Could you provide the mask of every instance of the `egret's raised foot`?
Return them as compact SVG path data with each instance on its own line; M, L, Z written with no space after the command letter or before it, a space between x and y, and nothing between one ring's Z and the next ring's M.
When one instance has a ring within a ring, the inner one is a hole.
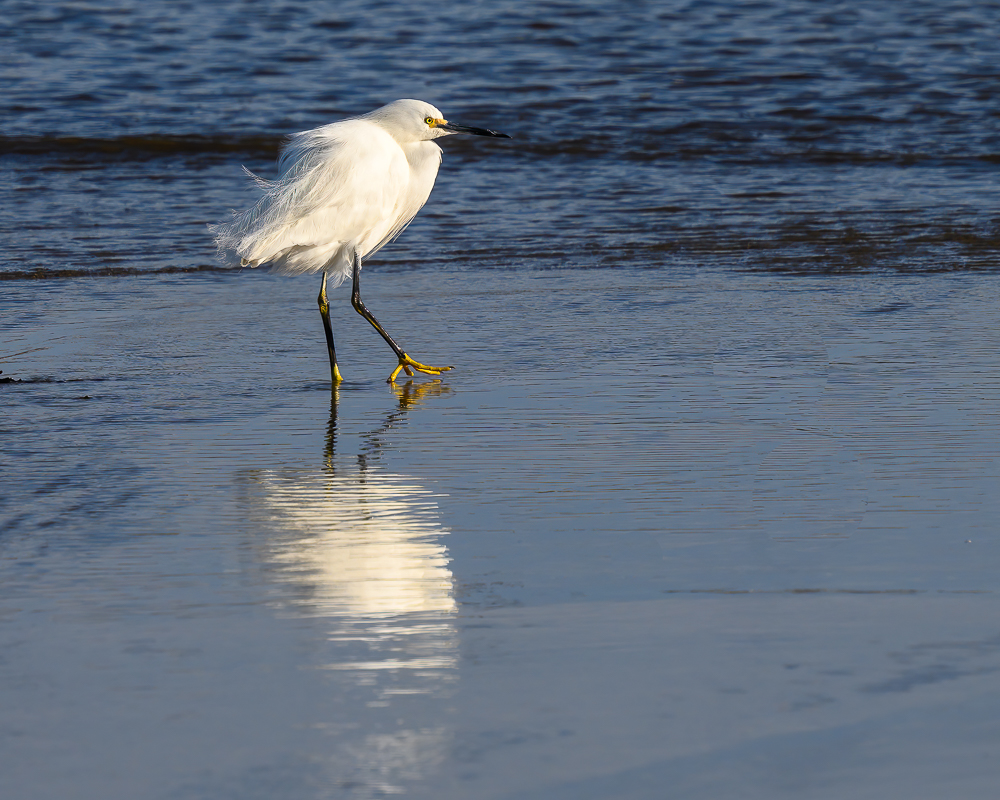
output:
M386 382L393 383L401 371L405 371L407 375L412 377L414 374L413 370L432 375L439 375L454 368L452 366L440 367L425 365L415 361L404 353L399 359L399 364Z

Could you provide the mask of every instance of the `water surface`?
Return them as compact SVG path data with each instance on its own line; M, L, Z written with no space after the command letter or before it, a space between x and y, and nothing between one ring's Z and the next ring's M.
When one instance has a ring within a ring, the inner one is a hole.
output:
M0 168L14 199L0 208L0 378L0 772L16 797L173 798L695 798L994 797L997 780L1000 632L997 618L1000 356L997 293L996 3L656 3L436 4L109 3L6 4ZM511 132L511 143L449 140L437 189L416 222L364 269L365 303L418 360L456 364L444 378L387 386L392 356L338 289L332 311L345 383L332 393L312 280L220 269L204 226L250 200L239 165L268 175L284 135L408 95L433 101L452 119Z

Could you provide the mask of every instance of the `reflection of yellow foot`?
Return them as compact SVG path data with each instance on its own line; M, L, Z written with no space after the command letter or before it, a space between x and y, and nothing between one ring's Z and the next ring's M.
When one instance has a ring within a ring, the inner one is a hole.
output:
M413 376L413 370L432 375L439 375L454 368L452 366L442 367L436 367L425 365L415 361L404 353L399 359L399 364L388 380L389 383L394 383L396 378L402 370L409 376Z
M447 395L451 393L451 389L438 378L427 382L416 383L412 380L408 380L404 383L392 383L391 389L398 399L400 408L405 409L415 405L420 405L425 398Z

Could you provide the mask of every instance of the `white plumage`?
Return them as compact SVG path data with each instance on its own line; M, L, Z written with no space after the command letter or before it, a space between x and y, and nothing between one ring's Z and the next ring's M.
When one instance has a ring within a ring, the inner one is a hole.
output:
M339 382L325 292L328 277L333 286L354 274L354 306L390 344L401 362L390 381L404 368L438 374L448 368L425 368L405 355L360 301L358 273L363 259L378 251L406 227L426 201L433 187L443 153L433 140L456 132L510 138L491 130L463 126L447 122L436 107L422 101L401 99L367 114L293 135L279 158L279 179L270 181L247 172L264 194L252 208L234 213L231 222L211 226L221 258L229 263L255 267L269 263L276 272L293 275L324 271L320 303L326 329L334 382Z
M350 275L354 249L364 260L400 233L425 203L433 187L443 153L433 139L452 132L438 126L430 127L425 119L441 120L441 112L430 104L414 100L399 100L368 114L293 135L280 156L278 180L270 181L247 172L265 193L251 209L234 214L232 222L213 226L219 251L227 261L253 267L268 263L279 273L296 275L326 270L335 285Z

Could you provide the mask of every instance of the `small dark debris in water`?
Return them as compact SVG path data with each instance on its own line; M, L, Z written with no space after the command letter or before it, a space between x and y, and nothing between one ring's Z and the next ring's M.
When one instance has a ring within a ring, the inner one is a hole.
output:
M167 274L183 274L203 272L213 273L222 272L239 271L230 267L215 265L199 265L188 267L167 267L156 269L144 269L129 267L108 267L96 269L57 269L37 268L25 270L0 272L0 280L38 280L76 278L125 277Z
M186 135L139 135L123 136L111 139L88 137L15 136L3 137L2 142L5 152L26 155L55 154L65 157L85 157L102 156L148 159L169 155L186 155L205 154L213 156L229 153L253 154L261 157L272 158L277 154L281 144L281 137L254 135L242 137Z
M88 395L84 395L76 398L74 399L83 400L89 400L94 399L90 396Z
M102 377L70 378L68 379L63 379L51 377L40 377L19 379L2 376L2 371L0 371L0 384L7 383L38 384L63 383L86 382L98 382L108 380L108 378ZM75 399L94 399L90 396L86 395Z
M892 303L888 303L872 309L867 309L862 313L890 313L906 309L911 307L911 304L906 302L896 302Z

